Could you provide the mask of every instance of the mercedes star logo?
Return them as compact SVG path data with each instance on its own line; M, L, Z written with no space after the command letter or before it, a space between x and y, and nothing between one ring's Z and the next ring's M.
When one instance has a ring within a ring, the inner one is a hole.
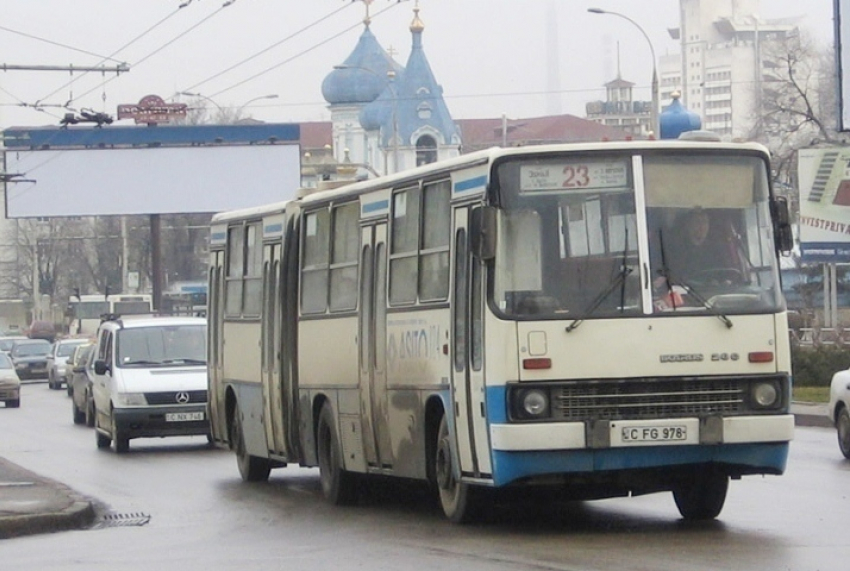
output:
M175 398L176 402L180 404L185 404L189 402L190 401L190 397L188 392L177 392Z

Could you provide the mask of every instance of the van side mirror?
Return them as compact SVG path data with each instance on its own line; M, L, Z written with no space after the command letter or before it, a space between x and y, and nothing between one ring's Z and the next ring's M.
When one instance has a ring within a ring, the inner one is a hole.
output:
M787 198L779 196L774 198L772 206L774 221L775 245L777 250L786 255L792 251L794 244L793 232L791 226L789 208Z
M94 370L97 375L102 375L106 374L109 369L108 364L103 360L99 359L94 362Z
M492 206L480 206L472 209L469 234L473 255L482 260L490 260L494 259L496 255L497 221L497 209Z

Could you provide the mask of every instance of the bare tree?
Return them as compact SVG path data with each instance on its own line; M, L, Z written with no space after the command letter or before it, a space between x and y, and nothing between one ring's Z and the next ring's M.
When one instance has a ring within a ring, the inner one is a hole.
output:
M764 141L770 148L774 157L774 169L776 178L793 186L795 181L796 153L798 149L821 143L835 144L841 140L837 131L836 73L832 49L824 50L810 35L800 32L779 41L765 42L762 54L762 65L764 70L759 97L761 108L751 135L753 139Z

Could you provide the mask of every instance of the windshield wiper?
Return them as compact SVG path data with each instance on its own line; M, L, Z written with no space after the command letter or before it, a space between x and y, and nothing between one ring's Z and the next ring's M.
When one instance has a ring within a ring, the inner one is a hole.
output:
M179 363L197 365L204 365L208 362L204 359L200 359L179 357L177 358L172 358L163 360L163 363L171 364L175 363Z
M661 264L660 273L665 279L665 283L667 287L668 293L672 294L674 285L679 285L683 287L698 301L713 315L723 322L727 328L733 328L733 323L729 318L715 307L701 294L690 284L682 280L676 278L670 271L667 265L662 233L661 228L658 230L661 258ZM675 296L670 294L671 303L673 304L673 310L676 311Z
M633 272L633 269L623 264L617 274L607 288L598 295L588 307L581 313L586 317L590 317L601 305L614 290L622 284L624 286L627 276ZM580 318L571 322L566 328L566 332L571 332L584 322L584 318Z
M121 363L122 366L145 365L160 365L163 363L159 361L145 360L141 359L139 360L126 361Z

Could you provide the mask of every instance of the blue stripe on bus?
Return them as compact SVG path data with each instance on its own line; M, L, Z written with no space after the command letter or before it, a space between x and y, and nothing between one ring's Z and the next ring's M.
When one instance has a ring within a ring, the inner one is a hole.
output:
M264 235L282 233L283 227L282 223L277 223L275 224L270 224L264 227Z
M714 462L754 467L759 471L782 473L785 469L789 448L789 443L769 443L765 444L736 444L644 447L638 448L614 448L587 450L508 451L492 450L492 477L496 486L503 486L523 477L553 474L622 470ZM507 390L505 386L491 386L486 389L486 404L488 424L507 424Z
M613 448L593 450L539 451L520 452L512 451L493 451L493 478L495 486L503 486L522 478L529 476L638 469L709 463L720 463L730 465L747 466L766 473L782 473L785 469L789 448L789 443L770 443L766 444L739 444L647 447L637 448Z
M486 186L487 176L485 175L480 176L455 183L454 188L455 193L460 193Z
M364 214L373 213L377 211L386 210L389 208L389 201L385 199L369 203L363 203L362 210Z

